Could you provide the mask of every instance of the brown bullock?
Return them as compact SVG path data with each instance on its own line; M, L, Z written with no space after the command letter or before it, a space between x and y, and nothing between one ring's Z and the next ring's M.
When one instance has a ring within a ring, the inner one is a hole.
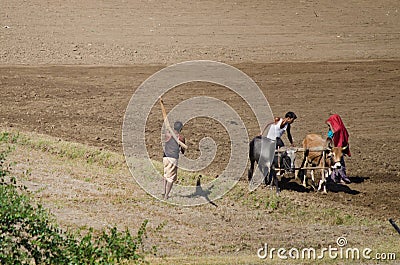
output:
M305 149L303 161L301 167L305 166L307 168L318 167L321 171L321 180L319 181L318 190L319 191L323 188L324 193L327 193L326 186L327 177L328 178L332 172L332 168L341 168L341 160L343 156L343 150L347 147L332 147L332 142L328 140L324 140L320 135L314 134L308 134L303 141L303 148ZM308 169L304 170L303 184L306 188L307 170ZM314 169L311 169L311 176L313 184L314 190L315 188Z

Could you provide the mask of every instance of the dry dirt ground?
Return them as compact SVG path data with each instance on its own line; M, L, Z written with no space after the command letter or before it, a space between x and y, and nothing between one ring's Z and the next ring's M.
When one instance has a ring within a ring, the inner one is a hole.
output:
M121 134L124 112L135 89L147 78L165 66L186 60L207 59L229 63L249 75L259 86L267 98L274 114L280 116L290 109L299 116L292 129L297 146L308 132L326 134L324 122L331 113L340 113L349 131L352 157L347 159L348 171L353 183L336 187L327 195L317 194L301 187L295 180L283 179L281 198L275 198L269 190L262 188L251 194L247 190L246 175L234 190L216 204L190 208L175 207L153 200L136 185L123 163L111 169L103 165L88 165L85 160L64 158L26 145L17 146L12 158L17 162L16 171L56 215L64 226L87 225L99 228L115 223L135 230L143 219L149 219L151 226L148 245L156 244L159 250L155 262L194 263L190 256L200 256L203 263L232 263L232 257L243 263L257 262L256 251L264 243L287 247L325 246L333 243L338 236L345 235L353 245L368 246L399 252L398 237L387 221L388 217L400 221L400 136L400 124L397 119L400 99L400 5L398 1L337 1L330 3L318 1L249 1L242 3L231 1L180 2L152 1L82 1L52 2L36 1L2 1L0 11L0 125L5 130L39 133L54 137L54 145L60 139L110 151L116 156L122 156ZM167 109L190 97L201 95L213 96L230 104L244 120L250 137L260 133L253 116L240 97L225 88L201 83L193 83L175 88L164 96ZM196 119L186 125L184 131L191 147L187 155L193 158L199 155L198 142L205 136L211 136L218 144L216 160L201 174L217 176L226 165L230 150L228 136L221 126L207 119ZM160 160L159 134L162 122L160 110L156 106L149 116L146 131L148 150L153 159Z

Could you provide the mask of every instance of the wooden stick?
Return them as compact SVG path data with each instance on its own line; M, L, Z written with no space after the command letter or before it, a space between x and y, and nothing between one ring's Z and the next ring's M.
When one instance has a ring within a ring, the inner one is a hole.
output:
M315 169L329 169L329 167L300 167L298 168L292 168L295 170L300 170L304 169L308 170ZM283 168L273 168L276 170L286 170Z
M321 152L330 150L327 148L318 147L314 148L285 148L283 147L278 150L275 150L276 153L281 153L291 149L295 150L295 152L306 152L307 150L311 152Z
M169 121L168 120L167 114L164 106L162 98L160 96L160 103L163 116L164 122L165 125L167 129L171 134L172 136L182 148L187 149L188 149L188 147L185 143L181 142L170 125Z
M329 167L303 167L301 168L297 168L300 169L312 170L315 169L329 169Z
M393 219L389 219L389 221L398 233L400 234L400 229L394 221Z

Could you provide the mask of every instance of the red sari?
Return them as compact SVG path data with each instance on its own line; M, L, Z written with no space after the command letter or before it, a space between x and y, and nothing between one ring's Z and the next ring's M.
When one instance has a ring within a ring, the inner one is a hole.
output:
M326 122L330 124L332 129L333 129L334 134L332 139L335 147L347 147L344 151L344 153L350 157L351 155L349 147L349 141L348 143L349 136L348 132L341 118L338 114L334 114L330 116Z

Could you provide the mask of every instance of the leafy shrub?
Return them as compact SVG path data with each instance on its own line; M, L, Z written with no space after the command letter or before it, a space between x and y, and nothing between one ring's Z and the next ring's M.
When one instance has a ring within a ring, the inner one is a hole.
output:
M100 234L96 235L91 227L84 235L76 232L64 231L57 226L48 211L40 205L33 205L23 186L17 185L15 178L9 176L9 171L3 166L6 152L0 152L0 264L114 264L129 261L144 263L144 256L139 253L146 230L147 220L143 222L136 236L132 236L129 231L119 232L115 226L107 231L103 230Z

